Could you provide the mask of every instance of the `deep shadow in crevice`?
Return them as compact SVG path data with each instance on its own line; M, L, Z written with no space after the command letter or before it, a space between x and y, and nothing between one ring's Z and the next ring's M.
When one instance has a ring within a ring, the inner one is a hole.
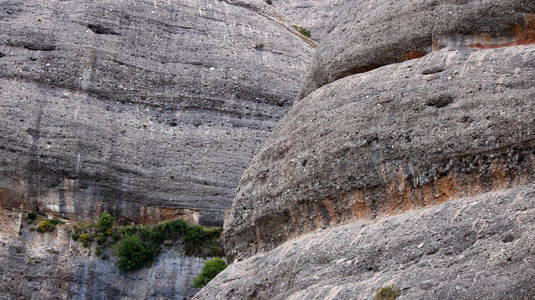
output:
M98 34L119 35L121 35L113 30L113 29L105 27L101 25L95 24L88 24L87 27L92 31L97 34Z

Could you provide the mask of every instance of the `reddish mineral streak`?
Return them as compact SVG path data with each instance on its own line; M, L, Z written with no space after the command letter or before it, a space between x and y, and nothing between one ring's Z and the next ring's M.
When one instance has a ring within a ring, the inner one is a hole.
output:
M383 172L385 185L373 188L366 188L350 191L335 197L319 199L308 203L304 202L289 207L289 213L286 236L290 238L322 228L335 226L360 220L370 219L398 214L414 209L419 209L443 203L465 197L471 197L487 192L496 191L523 185L534 180L532 172L535 168L535 154L529 154L526 160L530 161L522 168L517 168L509 172L504 161L500 158L493 159L485 174L474 173L470 174L451 172L429 183L415 187L408 181L402 172L398 171L394 178L387 178ZM258 222L255 226L256 244L256 251L262 248L262 237L268 238L272 232L262 232L262 227L270 228Z

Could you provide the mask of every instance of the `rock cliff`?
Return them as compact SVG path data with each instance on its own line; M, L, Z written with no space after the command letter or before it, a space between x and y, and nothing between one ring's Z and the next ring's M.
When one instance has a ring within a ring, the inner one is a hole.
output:
M501 189L532 181L535 177L535 118L535 64L535 45L478 51L446 49L434 52L421 59L384 67L371 72L345 78L325 86L294 105L244 173L226 228L226 248L228 257L246 257L258 251L269 250L293 236L327 226L334 226L355 219L369 218L401 212L487 191Z
M402 288L402 298L409 299L529 298L533 296L533 267L532 236L525 230L525 239L515 245L516 263L505 266L513 256L495 263L493 259L509 248L500 239L478 241L476 228L482 219L499 224L494 235L508 234L508 229L534 225L532 218L511 208L507 203L530 207L532 184L535 180L535 64L535 5L533 1L514 1L346 1L338 8L339 18L333 21L323 37L297 100L244 172L230 213L225 222L225 247L228 259L236 263L199 294L198 299L226 298L290 298L369 299L377 288L392 283ZM429 234L438 236L437 250L450 248L443 255L460 255L453 260L439 258L405 272L406 253L434 243ZM415 287L423 272L428 287ZM442 215L451 216L452 224L439 221ZM479 296L473 291L477 286L486 291ZM383 226L390 222L398 223L393 227ZM458 277L445 277L452 272ZM483 264L490 257L491 264ZM467 209L477 204L478 209Z
M297 93L307 61L313 49L292 27L277 18L277 10L263 1L192 1L3 1L0 5L0 88L1 100L0 153L0 206L56 213L68 217L90 220L106 209L128 222L153 222L187 213L196 214L202 224L222 224L224 210L230 207L240 175L276 122L288 108Z
M535 221L535 185L528 185L504 191L487 193L471 198L467 198L378 220L364 220L303 235L288 241L271 251L258 254L231 265L196 295L194 299L372 299L378 288L393 285L401 290L401 299L532 299L535 295L535 237L532 232Z
M196 292L192 285L192 280L201 271L205 259L194 257L185 257L180 243L165 248L151 265L132 274L121 273L113 263L113 258L104 260L94 254L97 244L85 249L80 241L73 241L71 237L71 224L59 225L53 232L43 233L31 231L27 221L22 214L0 210L0 299L7 299L182 299L190 299Z

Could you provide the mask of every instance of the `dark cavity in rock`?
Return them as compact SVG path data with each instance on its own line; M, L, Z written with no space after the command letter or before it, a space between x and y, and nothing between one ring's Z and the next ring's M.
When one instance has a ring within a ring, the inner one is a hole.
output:
M23 42L22 45L25 48L29 50L36 51L52 51L56 50L56 46L52 44L37 42Z
M102 34L117 35L121 35L113 30L113 29L105 27L101 25L95 24L88 24L87 27L92 31L97 34Z
M443 94L445 95L441 95L435 98L429 99L426 103L426 105L438 108L441 108L446 106L454 102L454 97L451 95L447 95Z

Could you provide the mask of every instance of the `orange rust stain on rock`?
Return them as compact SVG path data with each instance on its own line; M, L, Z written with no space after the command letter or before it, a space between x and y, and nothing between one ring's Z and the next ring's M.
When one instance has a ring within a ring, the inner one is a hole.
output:
M434 204L434 200L435 198L433 194L432 185L433 184L427 184L423 186L424 201L425 205L426 206L430 206Z
M439 46L437 42L435 41L437 40L432 39L432 51L437 51L439 50Z
M414 49L411 50L401 55L401 61L406 61L414 59L420 58L426 55L426 54L418 50Z
M291 225L294 225L295 227L296 223L296 222L293 210L292 209L290 205L288 208L288 209L291 220Z
M370 217L372 214L371 208L371 204L370 202L365 200L364 198L361 190L356 190L356 191L352 193L351 206L352 217L358 219L364 219Z
M465 176L466 182L465 192L465 196L472 197L482 193L482 189L481 184L478 177L475 175L470 174L466 174Z
M191 224L198 224L199 215L200 211L198 209L184 208L175 207L157 206L145 206L140 208L140 224L152 224L164 221L168 221L177 219L181 219Z
M320 204L315 203L314 205L315 217L315 229L321 228L322 226L322 224L321 209L319 205Z
M329 214L330 220L330 225L333 225L338 223L338 216L334 208L334 206L332 202L327 198L324 198L323 201L324 206L327 208Z
M505 32L502 36L498 35L493 38L490 33L476 34L472 36L473 42L466 44L467 47L479 49L489 49L506 47L515 46L535 44L535 14L527 13L524 16L524 24L520 24L516 23L513 29L513 32L509 33L509 37Z
M256 239L257 245L257 251L256 251L257 253L261 251L261 244L260 231L257 225L255 224Z
M446 202L455 198L458 196L460 184L455 174L451 173L437 180L435 186L437 193L437 199L438 203Z
M492 171L493 169L492 176L493 180L492 185L492 190L500 190L506 188L509 184L510 177L506 174L505 168L503 162L503 160L499 159L498 161L494 160L492 162Z

